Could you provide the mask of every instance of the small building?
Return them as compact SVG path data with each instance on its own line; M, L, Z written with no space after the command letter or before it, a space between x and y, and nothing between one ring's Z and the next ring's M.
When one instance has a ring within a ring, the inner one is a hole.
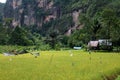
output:
M112 41L107 39L99 39L98 42L99 42L99 46L104 46L102 45L108 46L112 46Z
M88 49L95 50L112 50L112 41L108 39L101 39L94 41L90 41L88 44Z
M90 41L88 44L88 48L91 49L97 49L99 44L99 42L97 41Z

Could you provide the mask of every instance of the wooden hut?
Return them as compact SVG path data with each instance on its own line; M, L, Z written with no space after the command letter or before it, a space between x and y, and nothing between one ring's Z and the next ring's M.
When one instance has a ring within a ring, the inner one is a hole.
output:
M88 44L88 49L93 50L112 50L112 41L108 39L101 39L94 41L90 41Z

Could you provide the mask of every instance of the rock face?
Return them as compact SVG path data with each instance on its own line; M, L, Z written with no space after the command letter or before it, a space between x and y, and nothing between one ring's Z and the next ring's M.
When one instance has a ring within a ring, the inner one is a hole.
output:
M0 3L0 14L2 14L3 13L4 3Z
M59 8L59 7L54 5L54 1L52 0L7 0L5 7L4 14L4 18L12 18L12 23L13 27L20 26L27 26L36 25L36 26L41 28L42 26L43 28L43 24L45 24L51 21L52 20L56 20L62 16L60 12L61 12ZM72 13L68 13L66 14L71 14L74 24L73 26L68 26L70 27L66 29L68 29L68 32L70 32L71 27L75 28L74 29L78 27L79 23L79 18L78 20L79 15L81 12L81 10L76 10L78 11L73 11Z
M2 21L3 13L4 3L0 3L0 23Z
M39 11L39 10L43 8L43 9L47 11L47 10L51 10L51 12L54 8L53 7L53 2L51 1L52 2L47 2L47 0L8 0L6 4L4 14L4 18L13 18L13 26L16 26L29 25L27 26L31 25L38 24L38 26L42 26L40 24L44 22L44 21L48 21L52 18L54 18L55 20L56 16L53 12L51 15L45 16L45 18L42 22L38 20L37 19L38 15L39 17L41 16L36 14L40 14Z

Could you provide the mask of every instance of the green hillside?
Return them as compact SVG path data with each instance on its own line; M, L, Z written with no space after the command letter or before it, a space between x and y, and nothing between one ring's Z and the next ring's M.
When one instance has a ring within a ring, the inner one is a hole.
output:
M85 47L85 46L90 40L107 39L111 40L113 42L113 46L117 47L120 46L120 35L119 37L120 31L119 32L120 26L120 1L118 0L106 0L102 1L94 0L48 0L42 1L35 0L37 1L31 0L23 0L22 2L18 1L15 1L16 5L11 1L7 1L7 2L4 9L4 20L5 24L3 26L1 23L1 30L5 33L1 33L4 35L0 35L3 37L0 42L3 42L0 44L9 44L16 45L14 44L21 45L35 45L39 43L37 42L42 42L38 45L43 44L48 44L53 48L55 48L55 46L64 47L82 46ZM21 29L20 29L21 35L14 31L19 29L13 29L18 26L21 26L18 28L23 28ZM4 34L5 35L8 34L5 38ZM20 37L15 37L18 36Z

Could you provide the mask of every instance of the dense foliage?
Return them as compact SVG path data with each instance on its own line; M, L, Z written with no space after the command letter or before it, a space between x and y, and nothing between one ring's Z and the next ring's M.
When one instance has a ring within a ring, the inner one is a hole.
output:
M6 24L6 25L1 24L0 27L1 28L0 35L0 44L4 44L21 45L38 45L36 44L42 45L46 45L50 50L50 47L55 49L59 47L66 47L83 46L89 42L91 40L105 39L109 39L112 40L114 46L116 47L120 46L120 35L119 37L120 31L119 32L120 26L120 1L118 0L103 0L105 1L99 0L56 0L52 0L54 1L54 5L57 9L59 12L56 19L52 19L49 21L43 24L41 28L37 27L37 25L30 25L32 26L21 28L23 27L19 27L12 29L9 28L10 24L9 25L10 19L5 20ZM79 22L85 26L81 29L76 30L72 31L72 35L70 36L66 36L64 35L70 28L74 26L73 18L71 14L72 14L73 11L79 11L77 10L82 10L82 13L80 13L79 20ZM34 16L36 16L37 20L42 21L45 17L47 15L51 14L51 11L47 11L43 8L36 8L37 7L35 5L31 6L31 7L35 8L35 14ZM28 3L35 4L35 1L31 2L33 0L24 0L23 7L27 7L26 4ZM26 9L24 14L26 14L28 10L27 11ZM48 0L48 4L49 2L51 0ZM39 34L39 38L38 36Z
M119 0L111 1L110 0L108 1L106 0L103 4L103 1L98 2L100 1L98 1L94 4L99 7L91 7L91 8L90 12L88 7L88 9L87 13L85 13L80 17L81 23L82 21L84 25L85 23L85 28L84 26L83 30L88 30L85 32L89 33L86 35L92 36L88 39L92 40L103 39L111 39L113 41L113 45L116 46L120 46L119 41L120 41L120 37L119 34L120 34L118 30L120 29L120 14L119 16L120 10L119 8L120 2ZM96 5L99 3L101 5ZM88 13L89 11L90 13ZM95 8L97 9L94 9ZM92 13L93 12L95 13Z

